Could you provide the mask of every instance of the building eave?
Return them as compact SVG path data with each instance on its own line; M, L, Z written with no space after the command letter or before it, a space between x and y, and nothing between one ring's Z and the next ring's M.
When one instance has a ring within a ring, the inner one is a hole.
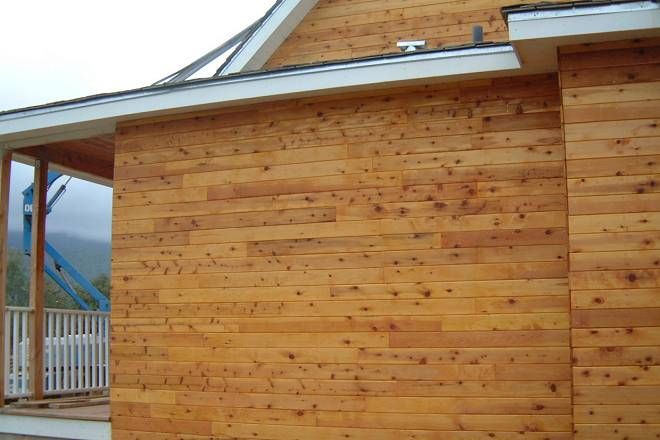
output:
M660 7L656 1L599 1L528 5L504 9L510 32L511 43L489 43L358 59L291 67L270 71L245 72L207 79L182 82L102 95L7 112L0 113L0 148L17 148L114 132L117 122L168 114L182 113L210 108L366 89L468 79L557 71L557 50L559 46L639 37L660 36ZM279 5L291 7L302 2L283 0ZM279 12L275 10L265 18L263 26ZM290 10L278 19L292 15Z
M222 77L208 80L197 80L173 85L149 87L130 91L107 94L14 111L0 113L0 148L15 148L113 132L118 121L217 107L305 96L327 94L359 89L441 81L511 74L522 67L512 46L507 43L474 45L390 56L373 57L364 59L320 64Z
M660 35L660 6L656 0L643 0L639 1L582 1L552 4L544 3L503 8L502 12L507 22L510 40L517 50L523 63L530 72L548 72L557 70L557 50L560 46L635 38L654 37Z

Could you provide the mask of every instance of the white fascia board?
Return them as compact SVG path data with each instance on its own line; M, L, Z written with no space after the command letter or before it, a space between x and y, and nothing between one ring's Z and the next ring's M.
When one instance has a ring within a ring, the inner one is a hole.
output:
M651 30L660 28L660 4L648 0L629 3L616 3L605 5L583 6L571 8L511 12L508 16L508 21L510 41L518 41L551 38L572 37L581 35L608 34L623 32Z
M83 440L111 440L111 424L108 422L39 417L4 414L0 414L0 437L4 434L9 434L25 436L35 436L51 438L61 438Z
M300 22L316 4L318 0L283 0L239 49L232 57L221 73L223 75L261 69L266 62Z
M578 6L531 10L514 10L507 14L510 39L520 57L523 64L523 72L528 74L558 71L558 48L562 46L609 41L660 36L660 6L653 1L642 0L633 2L587 5L583 4Z
M113 132L117 121L202 109L304 96L329 94L344 91L424 82L439 82L467 78L500 76L513 73L521 67L517 54L510 44L422 52L390 57L385 57L236 76L118 93L8 113L0 114L0 148L15 148L58 140L73 139L75 134L98 131Z

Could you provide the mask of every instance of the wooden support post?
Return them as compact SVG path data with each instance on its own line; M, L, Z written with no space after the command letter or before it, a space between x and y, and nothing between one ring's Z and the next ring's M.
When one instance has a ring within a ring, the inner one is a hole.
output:
M30 317L29 333L30 341L29 364L29 386L32 398L36 400L43 400L44 386L44 322L45 300L44 290L45 228L47 195L48 161L36 160L34 172L34 191L32 213L32 229L30 269L30 306L32 310Z
M4 348L5 336L4 332L5 326L5 314L7 291L8 243L8 225L9 197L11 162L11 152L0 150L0 407L4 406L5 398L5 375L9 373L5 369L6 360L4 359L5 347Z

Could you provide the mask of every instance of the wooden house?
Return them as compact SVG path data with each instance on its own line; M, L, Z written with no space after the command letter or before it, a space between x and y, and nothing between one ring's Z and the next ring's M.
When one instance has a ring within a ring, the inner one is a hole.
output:
M154 439L490 440L651 439L660 437L660 10L657 1L587 1L516 5L500 0L280 0L240 43L217 77L184 81L0 113L0 141L6 166L12 157L61 168L110 183L114 189L110 379L112 437L117 440ZM482 26L485 43L472 37L474 25ZM34 322L43 313L35 295Z

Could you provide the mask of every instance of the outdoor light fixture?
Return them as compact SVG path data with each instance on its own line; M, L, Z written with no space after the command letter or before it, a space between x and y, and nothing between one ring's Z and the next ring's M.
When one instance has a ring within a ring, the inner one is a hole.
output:
M405 40L397 42L397 47L399 47L401 51L406 52L413 52L419 49L426 47L426 40Z

